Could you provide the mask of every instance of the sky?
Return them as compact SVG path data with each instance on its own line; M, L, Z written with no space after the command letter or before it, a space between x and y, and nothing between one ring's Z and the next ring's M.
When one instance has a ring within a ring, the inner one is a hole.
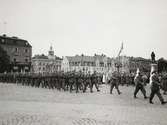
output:
M156 59L163 57L167 59L167 0L0 0L0 35L5 33L8 36L16 36L20 38L28 40L32 46L32 51L33 55L38 54L47 54L50 47L52 45L56 55L60 57L65 56L71 56L83 54L85 55L104 54L110 57L116 57L123 41L124 47L122 54L123 55L138 57L150 58L151 52L154 51L156 55Z

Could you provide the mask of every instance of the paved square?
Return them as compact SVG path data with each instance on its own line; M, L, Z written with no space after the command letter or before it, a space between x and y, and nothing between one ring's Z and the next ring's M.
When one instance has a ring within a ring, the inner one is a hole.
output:
M109 85L100 85L101 92L96 92L94 87L94 93L87 92L86 94L81 92L76 94L75 92L71 93L62 91L45 89L39 88L33 88L31 87L12 84L4 84L0 83L0 125L167 125L167 105L161 105L157 97L155 96L153 105L148 103L148 98L146 101L140 92L137 94L138 98L134 100L133 95L134 87L130 86L120 86L120 89L122 92L121 96L117 94L116 90L114 90L112 95L109 94ZM147 87L147 96L150 93L148 85ZM167 96L163 95L165 100L167 100Z

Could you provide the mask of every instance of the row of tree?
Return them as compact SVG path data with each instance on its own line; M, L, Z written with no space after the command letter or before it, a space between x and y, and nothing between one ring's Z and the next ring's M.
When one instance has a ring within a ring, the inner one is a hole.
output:
M165 58L160 58L158 61L158 71L159 73L163 72L167 72L167 60L163 59Z

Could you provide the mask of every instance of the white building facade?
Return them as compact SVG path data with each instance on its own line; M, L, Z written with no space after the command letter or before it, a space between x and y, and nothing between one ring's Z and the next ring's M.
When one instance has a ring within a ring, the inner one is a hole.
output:
M98 73L105 74L107 72L112 71L110 70L114 68L112 67L114 62L114 60L110 58L110 59L104 55L96 55L96 54L93 56L87 56L83 55L79 56L80 55L72 56L67 56L63 57L62 64L62 71L67 72L74 71L78 72L81 71L85 73L85 74L89 73L93 74L92 73L96 71Z
M65 72L69 72L74 71L78 72L81 71L85 73L85 74L89 73L93 74L92 73L96 71L98 73L108 75L113 73L113 72L118 70L116 66L117 59L116 58L112 58L106 57L106 56L102 54L103 55L96 55L96 54L93 56L87 56L83 55L79 56L80 55L72 56L67 56L63 57L62 62L61 70ZM129 71L129 58L125 56L121 56L119 62L120 60L121 65L119 69L120 72L123 73L128 73Z
M54 55L53 47L51 46L49 51L48 52L48 56L43 55L45 54L39 55L37 55L32 58L32 72L37 73L51 73L60 72L61 70L62 59Z

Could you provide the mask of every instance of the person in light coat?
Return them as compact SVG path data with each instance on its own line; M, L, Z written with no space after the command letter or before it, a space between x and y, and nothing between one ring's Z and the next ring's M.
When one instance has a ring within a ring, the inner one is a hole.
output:
M136 96L139 90L141 91L145 99L147 99L146 92L145 87L144 89L144 84L141 73L140 72L138 68L135 78L134 79L135 86L134 97L134 98L138 98Z
M167 103L166 100L165 102L160 92L160 84L157 72L156 71L152 71L150 78L151 92L149 101L152 105L154 103L152 101L155 95L155 93L158 97L161 103L162 104L163 104Z

